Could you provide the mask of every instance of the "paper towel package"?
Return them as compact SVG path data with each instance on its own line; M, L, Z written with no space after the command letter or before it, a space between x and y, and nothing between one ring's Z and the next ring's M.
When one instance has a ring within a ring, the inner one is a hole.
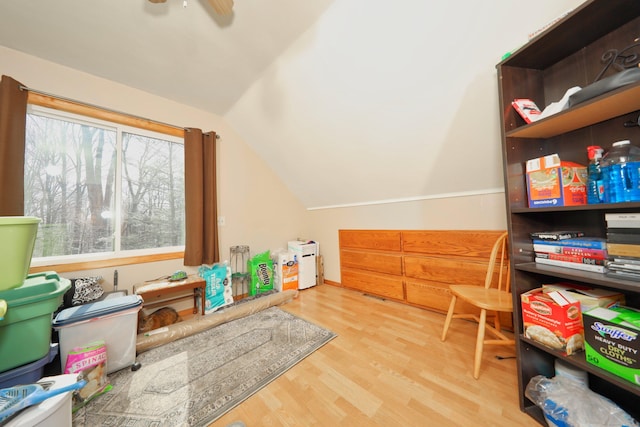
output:
M282 251L275 254L274 283L275 287L278 291L293 290L298 290L298 263L295 254L289 251Z

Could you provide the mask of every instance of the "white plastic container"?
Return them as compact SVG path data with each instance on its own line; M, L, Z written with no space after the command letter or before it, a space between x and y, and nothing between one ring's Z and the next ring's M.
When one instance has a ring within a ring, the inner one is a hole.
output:
M68 391L49 398L38 404L26 409L8 422L5 427L72 427L72 391ZM77 381L77 374L67 374L50 377L45 377L37 382L41 382L52 381L53 383L49 389L51 390L73 384Z
M69 308L60 312L53 321L53 326L59 333L59 338L61 361L61 369L64 373L64 370L68 353L75 348L82 347L99 340L103 340L107 346L107 374L131 366L135 363L138 313L142 307L143 301L139 295L128 295Z

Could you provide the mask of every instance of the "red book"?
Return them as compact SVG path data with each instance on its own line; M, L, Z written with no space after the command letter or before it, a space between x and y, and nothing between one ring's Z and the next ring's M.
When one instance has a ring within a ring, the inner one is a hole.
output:
M606 249L600 249L586 248L567 246L561 246L541 244L533 244L534 253L551 253L586 257L591 258L604 259L608 259L608 253Z
M601 266L605 265L605 259L588 257L577 255L568 255L553 253L536 253L536 257L538 258L568 262L583 264L595 265L599 265Z
M515 109L525 121L526 123L530 123L535 121L539 119L541 112L537 106L532 100L528 99L514 99L512 105Z

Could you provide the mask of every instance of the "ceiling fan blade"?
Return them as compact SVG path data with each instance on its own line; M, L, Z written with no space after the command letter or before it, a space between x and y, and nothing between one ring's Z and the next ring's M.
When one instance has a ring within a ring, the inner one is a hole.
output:
M164 3L168 0L148 0L149 2L154 3Z
M208 2L214 10L218 15L228 15L232 13L233 6L234 4L234 0L208 0Z

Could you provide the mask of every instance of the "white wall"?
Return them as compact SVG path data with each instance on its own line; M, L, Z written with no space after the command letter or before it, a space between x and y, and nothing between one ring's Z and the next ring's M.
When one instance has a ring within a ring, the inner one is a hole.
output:
M503 186L501 159L497 76L495 67L505 53L525 44L529 34L582 2L578 0L539 0L534 3L524 0L461 0L443 1L405 0L397 2L378 0L342 0L333 2L317 21L257 79L224 117L288 185L306 207L311 208L405 198L409 199L470 191L493 192Z
M235 245L249 245L253 254L269 249L285 247L288 240L308 233L308 213L273 172L221 117L100 78L65 67L0 46L0 74L8 75L31 88L107 108L179 126L201 128L205 131L214 130L221 135L218 146L218 215L226 217L226 225L219 228L221 259L229 259L229 247ZM168 274L183 267L181 260L118 267L119 289L129 289L135 283ZM64 277L76 277L80 275L98 274L104 276L106 289L111 289L114 268L65 273Z
M526 0L459 0L440 2L413 0L398 2L346 0L333 2L321 18L262 74L225 117L276 171L307 208L324 208L311 211L310 238L319 242L324 261L325 279L340 282L338 232L339 228L400 229L506 229L496 65L504 54L526 43L530 34L580 4L583 0L540 0L533 5Z

